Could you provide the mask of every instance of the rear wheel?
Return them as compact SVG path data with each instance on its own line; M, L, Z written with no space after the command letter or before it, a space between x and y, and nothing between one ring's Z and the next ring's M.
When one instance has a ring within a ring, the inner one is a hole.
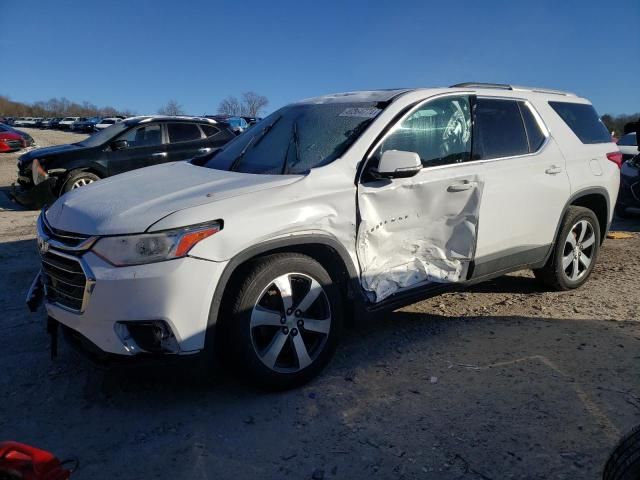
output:
M98 180L100 180L99 176L91 172L85 171L73 170L67 177L63 186L63 194L79 187L85 186Z
M231 337L228 348L236 367L267 388L284 389L300 385L308 381L320 372L330 359L336 348L342 325L342 310L340 293L327 271L315 260L302 254L289 253L272 255L256 262L241 280L231 312L231 324L227 331Z
M594 268L600 245L600 230L598 220L592 211L583 207L572 206L568 209L562 224L553 252L546 265L540 269L533 270L536 278L551 288L558 290L567 290L577 288L584 284Z

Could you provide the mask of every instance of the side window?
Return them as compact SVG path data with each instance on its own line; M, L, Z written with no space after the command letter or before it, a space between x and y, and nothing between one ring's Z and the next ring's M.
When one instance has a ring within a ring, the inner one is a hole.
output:
M206 137L208 138L213 136L220 132L220 130L216 127L212 125L206 124L199 124L202 129Z
M388 150L398 150L418 153L424 166L431 166L463 162L470 159L471 143L471 124L470 105L468 97L445 97L427 103L411 114L395 127L391 134L384 139L378 150L378 156Z
M546 138L539 125L530 107L524 102L519 102L519 104L523 119L529 144L529 152L533 153L540 149Z
M173 143L197 140L201 139L201 133L199 128L197 124L191 123L169 123L168 128L169 142Z
M475 109L473 151L474 160L506 157L525 154L529 153L529 147L519 107L516 101L498 99L478 98Z
M130 130L118 138L118 140L125 140L129 143L129 148L144 147L156 146L162 144L162 132L160 124L148 124Z
M597 113L592 105L575 103L550 101L549 104L569 127L583 144L588 144L607 143L612 142L611 136L607 129L601 121Z

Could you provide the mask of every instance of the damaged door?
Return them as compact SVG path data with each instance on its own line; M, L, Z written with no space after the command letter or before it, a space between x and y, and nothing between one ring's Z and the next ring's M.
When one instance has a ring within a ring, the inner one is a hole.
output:
M483 188L482 165L465 163L472 158L471 97L455 95L439 97L416 106L394 125L373 150L363 173L358 190L359 224L357 238L357 251L361 269L361 283L364 289L375 295L376 303L399 291L435 282L444 283L465 281L475 252L479 211ZM395 173L378 170L384 151L415 152L420 158L422 168L413 169L407 177L407 169L398 169Z

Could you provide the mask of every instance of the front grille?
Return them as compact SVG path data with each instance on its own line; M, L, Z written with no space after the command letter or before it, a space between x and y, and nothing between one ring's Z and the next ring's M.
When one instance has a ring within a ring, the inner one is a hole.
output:
M44 234L50 239L58 242L67 247L77 247L90 238L89 236L75 233L68 232L52 228L46 220L46 216L43 212L41 216L42 220L42 229Z
M23 147L23 141L21 140L7 140L5 143L11 148L19 149Z
M54 250L50 250L41 254L42 266L42 276L46 294L48 301L78 312L82 311L87 285L87 278L78 258L71 256L58 253Z

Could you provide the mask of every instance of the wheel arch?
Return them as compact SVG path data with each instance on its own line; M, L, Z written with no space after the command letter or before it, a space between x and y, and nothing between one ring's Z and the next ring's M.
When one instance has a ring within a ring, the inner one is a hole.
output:
M286 238L270 240L260 244L247 248L233 257L226 266L217 284L212 299L207 324L207 330L205 338L205 348L214 342L215 332L218 322L224 314L226 294L233 284L253 262L268 255L287 252L305 254L319 262L328 272L332 278L340 284L345 306L354 305L358 310L365 304L365 297L360 287L358 271L345 247L334 237L328 234L305 234Z
M59 186L58 188L60 192L63 192L65 186L68 181L73 174L77 172L88 172L97 175L101 179L107 178L106 171L100 167L93 165L85 166L72 167L68 168L65 172L60 174Z
M581 190L573 194L563 212L562 219L565 215L567 210L570 206L578 206L590 209L595 214L599 224L601 236L600 241L601 245L604 240L607 231L609 227L609 221L611 209L609 195L606 189L599 187L594 187ZM558 226L558 232L560 225L561 221Z

